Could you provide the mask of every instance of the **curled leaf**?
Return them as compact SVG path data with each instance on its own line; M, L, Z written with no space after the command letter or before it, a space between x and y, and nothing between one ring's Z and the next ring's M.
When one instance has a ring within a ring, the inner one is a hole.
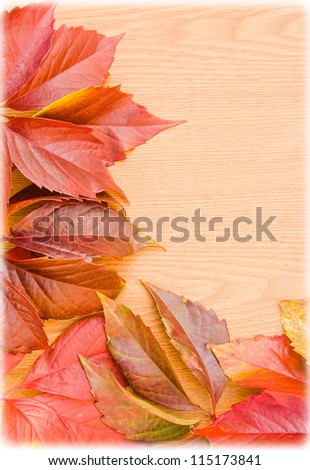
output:
M308 359L308 351L307 328L306 316L307 316L306 309L307 311L307 302L302 300L301 301L291 300L284 300L280 303L281 315L281 322L284 330L286 334L291 341L293 348L306 359Z

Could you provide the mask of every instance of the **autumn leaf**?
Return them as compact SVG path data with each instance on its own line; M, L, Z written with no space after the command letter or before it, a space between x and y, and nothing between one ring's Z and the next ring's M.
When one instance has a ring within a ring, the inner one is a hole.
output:
M21 117L10 120L4 128L4 134L8 151L12 161L21 172L39 187L44 187L52 191L62 192L68 195L76 197L80 195L93 198L99 191L114 191L124 197L123 193L114 182L107 169L111 157L105 149L105 145L92 135L91 129L64 122L52 122L46 119L29 117Z
M278 445L282 444L286 445L299 443L306 440L307 426L307 408L304 399L298 396L274 392L264 392L260 395L252 396L245 401L232 406L231 410L221 415L214 423L207 427L202 429L197 429L193 432L205 437L213 444L224 445L233 445L274 444Z
M9 279L1 276L1 290L3 294L3 308L0 319L2 334L2 346L9 354L27 353L37 349L48 349L48 341L43 329L43 322L39 317L37 308L34 305L22 292L15 287Z
M92 128L96 137L103 142L107 141L107 137L115 137L117 141L121 142L125 150L133 149L137 146L142 144L163 130L178 125L182 121L170 121L161 119L152 115L142 106L135 103L132 99L132 95L121 92L119 86L110 88L104 87L92 86L66 96L36 113L35 116L64 121L71 122L75 124L85 125ZM118 160L124 158L125 154L117 156L113 160Z
M292 347L300 354L306 359L308 359L308 352L307 329L306 317L307 303L306 301L283 300L280 304L281 314L281 322L284 330L287 336L291 341Z
M28 388L81 400L91 400L92 396L90 392L90 388L77 354L81 354L95 363L107 364L121 382L123 377L118 367L112 358L107 348L104 327L104 317L96 315L78 321L62 333L51 346L51 349L41 354L32 367L30 372L19 388Z
M194 409L195 407L184 394L180 384L171 365L168 357L155 338L150 328L145 325L140 317L136 315L130 310L123 305L118 305L113 301L104 296L100 295L105 317L105 328L108 339L108 348L115 360L119 365L131 386L138 395L159 404L173 409L186 410Z
M222 393L227 381L222 370L213 354L206 346L210 343L219 344L229 341L229 335L225 321L220 321L212 310L208 310L199 303L191 301L172 293L158 288L147 283L145 284L154 300L171 341L179 352L184 362L188 367L208 390L211 396L214 408Z
M82 400L72 399L62 396L44 393L30 398L8 399L5 400L3 414L3 428L4 438L11 443L20 444L31 444L74 445L102 443L102 442L111 444L116 443L121 444L123 440L122 436L109 427L103 424L100 420L100 414L93 404L93 400Z
M99 85L108 74L108 70L113 60L116 46L123 35L108 38L94 31L85 31L83 27L67 27L63 24L52 36L51 46L32 78L9 102L10 107L20 110L39 109L60 98L70 93L94 84Z
M16 7L10 12L4 12L3 25L4 78L5 88L4 98L8 99L22 88L34 74L37 70L42 60L50 48L53 32L54 16L53 18L54 4L41 3L40 6L33 4L28 5L23 8Z
M1 368L4 374L8 373L11 370L23 359L24 355L25 354L19 353L15 354L11 354L6 351L2 348L0 350L0 359L1 357L0 363L2 366Z
M135 240L134 234L136 230L132 225L122 214L98 202L83 201L70 201L65 203L49 202L44 204L27 215L11 228L12 237L10 241L16 245L51 257L73 258L78 257L100 257L119 258L131 254L147 246L151 246L155 242L143 243ZM33 222L37 220L37 225Z
M214 346L213 345L212 350L220 363L225 373L229 378L243 386L253 387L299 395L305 395L306 383L305 364L303 359L296 353L292 350L289 340L285 335L269 337L260 335L249 339L239 339L230 343Z
M15 249L6 252L4 268L7 276L15 287L28 297L37 308L39 316L44 319L50 318L59 319L70 318L89 314L101 310L101 304L96 294L98 291L114 299L122 289L125 283L115 272L100 264L93 264L80 259L50 259L46 257L37 257L30 259L26 259L14 256Z
M123 435L128 439L147 441L159 441L171 439L187 433L191 425L197 423L183 412L161 407L139 397L123 386L115 378L111 372L107 367L93 363L85 358L81 357L81 361L91 386L98 410L102 413L102 421Z

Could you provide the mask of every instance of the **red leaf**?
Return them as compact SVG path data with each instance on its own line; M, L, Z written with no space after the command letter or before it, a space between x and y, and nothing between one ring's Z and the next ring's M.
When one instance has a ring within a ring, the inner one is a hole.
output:
M20 388L29 388L53 394L59 394L71 398L83 400L88 400L92 399L88 382L78 357L79 353L90 359L95 363L107 364L109 368L113 370L114 374L122 381L122 375L107 349L105 332L104 331L104 320L102 316L94 316L76 322L56 339L50 350L45 352L37 359L25 380L20 386Z
M4 127L7 145L11 160L24 175L40 187L77 197L82 196L93 198L97 192L114 190L123 196L122 191L116 185L108 172L107 167L110 157L103 144L91 134L91 129L66 123L37 118L23 118L14 118Z
M109 68L113 60L115 49L122 35L114 37L108 38L94 31L85 31L83 27L73 27L67 28L64 24L53 35L50 49L33 78L10 100L10 106L16 109L22 110L31 109L39 109L60 98L67 94L94 84L101 84L103 79L107 76Z
M53 29L54 17L53 19L54 5L45 3L27 5L23 8L16 7L12 11L4 13L3 31L4 67L4 78L5 90L4 99L7 99L20 90L20 89L34 74L37 70L41 61L50 48Z
M134 239L135 228L126 220L123 215L97 202L72 202L63 203L46 203L26 216L11 228L12 236L11 240L15 245L53 257L60 257L71 258L89 256L121 257L131 254L152 243L144 244Z
M212 347L213 351L220 363L225 373L229 378L243 386L254 387L270 390L300 395L304 395L306 387L305 362L292 348L288 339L285 335L270 337L260 335L253 338L245 339L239 339L233 342Z
M149 284L145 284L155 301L163 322L170 337L172 342L179 351L184 362L194 373L197 377L207 388L211 396L214 408L223 391L227 381L222 370L212 352L206 348L209 343L214 343L218 344L229 341L229 335L227 329L226 322L219 320L213 310L206 310L204 306L197 302L193 302L170 292L158 288Z
M126 94L121 92L118 87L107 88L92 86L69 95L51 104L36 114L37 117L42 117L71 122L76 124L85 125L94 129L94 135L103 142L110 141L113 136L123 144L125 150L132 149L144 143L152 137L165 129L178 125L182 121L172 121L164 120L152 115L142 106L135 103L132 99L132 95ZM115 159L125 158L121 156L113 158Z
M2 348L0 351L0 356L2 365L2 369L4 373L8 373L11 370L23 359L24 355L25 354L19 353L15 354L11 354L6 351Z
M222 415L211 425L203 429L197 429L194 432L206 438L212 443L221 445L256 444L292 444L301 442L306 439L307 427L307 406L305 401L299 397L282 393L270 392L271 393L263 392L261 395L253 396L245 401L232 406L232 409Z
M27 259L13 260L11 255L11 260L7 259L5 264L7 276L19 290L29 297L38 310L40 317L44 319L50 318L61 319L85 315L101 310L101 304L96 293L98 291L110 297L115 298L124 286L124 281L117 275L116 271L110 270L104 266L99 264L88 263L81 259L49 259L45 257Z
M12 354L21 353L27 353L37 349L48 349L48 341L43 329L43 324L38 315L38 311L28 298L8 280L2 277L1 284L1 289L3 293L3 311L1 320L3 336L2 340L4 349Z
M100 420L100 413L95 407L92 400L81 400L71 399L61 396L47 394L43 394L30 398L6 400L4 405L3 428L6 440L16 444L27 444L31 443L50 444L56 445L73 444L79 445L89 443L93 444L102 442L113 443L122 441L123 437L108 426L104 425Z

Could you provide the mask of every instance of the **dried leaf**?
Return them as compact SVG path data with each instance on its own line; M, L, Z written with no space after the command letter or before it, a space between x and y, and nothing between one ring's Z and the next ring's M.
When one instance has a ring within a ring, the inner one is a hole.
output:
M194 373L199 380L207 387L212 399L214 408L222 393L227 380L222 370L212 352L206 347L210 343L219 344L229 341L229 335L227 330L226 321L220 321L212 310L207 310L202 305L197 302L193 302L170 292L158 288L149 284L145 284L152 296L156 304L168 334L171 338L172 342L179 351L184 362Z
M90 263L80 259L51 259L43 257L28 259L13 259L15 248L6 254L6 262L4 266L7 276L16 287L28 297L37 308L39 316L44 319L50 318L59 319L70 318L89 314L101 310L101 304L96 294L96 290L114 299L122 289L125 283L115 272L102 265Z
M113 258L119 258L131 254L147 245L135 240L134 235L135 229L122 214L109 208L104 204L87 201L82 202L73 201L64 203L49 202L36 209L14 225L11 230L12 234L11 242L18 246L46 255L53 257L75 258L88 256L93 257L99 256ZM152 245L151 241L148 245Z
M108 339L108 348L115 360L119 365L133 389L140 396L166 407L182 410L189 410L195 408L183 392L176 376L167 356L155 338L150 328L145 325L140 317L133 314L134 313L123 305L118 305L110 299L100 295L105 317L105 328Z
M3 427L5 438L12 443L19 444L50 444L57 445L72 444L79 445L83 444L110 443L122 443L122 436L109 427L103 424L100 420L100 414L93 404L93 400L82 400L70 399L62 396L52 395L46 393L30 398L16 399L6 400L4 406L3 423Z
M212 347L212 350L220 363L225 373L229 378L243 386L256 387L264 389L300 395L304 395L306 386L305 364L303 359L296 353L292 349L288 339L285 335L269 337L260 335L253 338L247 339L239 339L233 342Z
M60 335L53 344L50 350L45 352L37 359L28 375L19 388L28 388L81 400L88 400L92 399L89 385L84 373L78 357L79 353L92 360L94 363L107 364L117 377L122 381L122 375L118 367L113 360L107 348L104 327L104 320L102 316L92 316L92 317L78 321Z
M43 329L43 325L42 321L39 317L37 309L29 299L18 289L14 286L10 280L1 276L1 289L3 296L3 312L1 315L2 345L5 350L12 354L22 353L24 354L39 349L48 349L48 341Z
M306 317L307 303L306 301L283 300L280 304L281 314L281 322L284 330L286 334L291 341L293 348L306 359L308 359L308 352L307 329Z
M249 397L246 401L232 406L231 410L223 414L211 425L203 429L196 429L194 432L204 437L214 444L223 445L233 445L274 444L278 445L283 444L287 445L299 443L306 440L307 426L307 409L306 402L300 397L283 393L269 392L264 392L260 395Z
M132 393L118 382L107 367L97 365L81 357L81 361L91 386L98 410L103 414L102 421L129 439L147 441L159 441L171 439L187 433L190 425L195 424L195 421L177 411L154 405L150 402L142 399Z

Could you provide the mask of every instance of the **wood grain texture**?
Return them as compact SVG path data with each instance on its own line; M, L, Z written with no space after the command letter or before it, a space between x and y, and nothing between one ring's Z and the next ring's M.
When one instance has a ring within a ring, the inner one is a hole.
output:
M298 299L306 296L306 127L305 12L298 6L207 7L193 8L188 6L151 8L141 7L60 6L56 8L57 27L63 23L97 30L108 36L126 32L118 47L108 84L122 84L123 90L134 94L135 99L160 117L187 121L182 125L164 132L131 153L126 160L112 167L113 176L130 200L129 217L148 216L154 223L162 216L182 216L192 218L195 209L201 208L201 215L208 217L221 216L228 227L236 216L254 217L256 207L261 206L266 219L273 214L277 217L271 228L278 241L272 242L264 237L262 242L239 243L232 239L225 243L215 242L215 236L223 231L206 233L207 225L202 224L202 232L208 237L205 243L195 240L192 225L190 239L184 243L174 243L169 239L173 234L167 223L163 225L163 242L167 252L156 249L146 250L113 265L128 283L118 299L144 317L155 329L167 349L169 344L162 335L152 302L138 279L144 279L158 286L200 301L207 307L215 310L220 318L226 318L232 339L260 334L276 334L281 332L278 303L282 299ZM10 375L8 385L16 384L29 368L36 353L25 359ZM220 409L228 409L232 398L241 399L242 395L235 389L228 389L221 401ZM46 330L52 339L67 323L48 321ZM189 389L203 397L199 386L187 378ZM181 374L186 374L176 357L176 366Z

